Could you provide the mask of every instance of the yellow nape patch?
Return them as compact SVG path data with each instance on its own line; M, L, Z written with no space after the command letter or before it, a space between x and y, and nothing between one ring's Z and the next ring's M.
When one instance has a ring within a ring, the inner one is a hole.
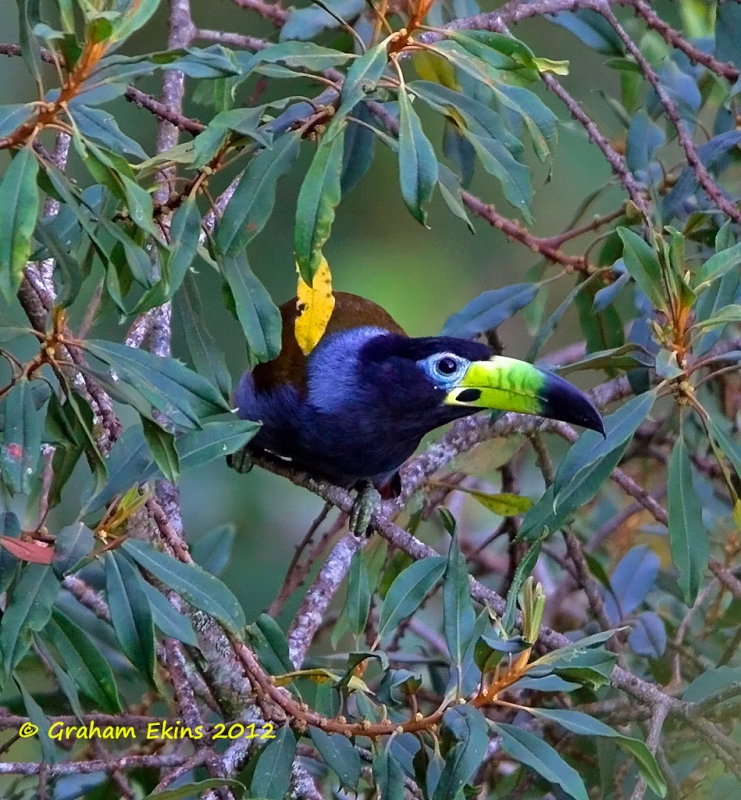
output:
M294 326L296 340L304 355L308 355L319 342L327 327L335 306L335 298L332 292L331 274L326 258L322 257L321 263L314 277L312 286L307 285L299 274L297 292L297 315Z

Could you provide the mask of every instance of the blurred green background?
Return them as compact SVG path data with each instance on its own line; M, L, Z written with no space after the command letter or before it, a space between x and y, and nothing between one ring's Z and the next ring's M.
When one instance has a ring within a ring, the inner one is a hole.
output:
M364 295L383 305L412 336L437 334L446 318L482 291L524 281L534 254L478 220L475 235L450 214L438 194L431 209L428 231L414 221L400 199L395 158L379 143L371 171L341 204L326 252L336 289ZM185 475L180 485L186 531L191 543L216 526L233 522L237 532L233 555L222 577L242 602L250 621L275 597L294 549L322 504L318 499L286 481L257 469L245 477L234 473L221 461ZM530 154L533 170L535 234L554 235L566 227L581 201L593 190L611 181L610 169L580 129L573 128L563 108L542 87L536 90L564 121L551 173ZM571 61L571 73L563 83L599 121L605 134L624 136L601 93L617 93L618 75L602 66L601 59L565 31L541 19L523 23L514 32L540 56ZM300 161L280 185L273 218L248 250L251 266L279 304L294 295L295 279L292 246L295 199L313 147L306 143ZM224 349L235 382L247 363L239 326L222 307L218 277L202 264L198 278L211 330ZM275 29L227 0L193 0L193 17L202 26L275 38ZM116 117L122 130L137 139L152 154L157 121L149 114L120 99L104 106ZM0 104L28 101L35 91L21 59L0 56ZM166 5L155 18L126 48L131 53L164 49L166 37ZM532 339L520 315L499 330L507 355L523 357ZM508 215L514 215L493 179L479 170L471 190ZM464 530L483 533L492 529L497 519L460 499ZM552 351L581 338L573 308L565 317L544 352ZM17 42L16 5L12 0L0 0L0 40ZM613 185L596 201L589 214L614 210L621 200L621 192ZM109 316L97 330L122 342L128 326ZM574 284L568 276L553 287L545 313L553 309ZM73 505L61 504L51 519L52 530L70 521ZM66 490L69 497L85 488L80 469ZM439 147L442 133L423 115L429 135ZM543 486L535 476L522 492L536 496ZM196 117L205 111L188 97L184 111ZM430 525L418 534L432 543L439 532ZM140 88L157 95L156 80L138 83ZM185 353L176 322L174 352ZM224 187L234 172L215 181L214 190ZM73 321L85 308L74 308ZM498 484L496 472L491 472L492 483Z

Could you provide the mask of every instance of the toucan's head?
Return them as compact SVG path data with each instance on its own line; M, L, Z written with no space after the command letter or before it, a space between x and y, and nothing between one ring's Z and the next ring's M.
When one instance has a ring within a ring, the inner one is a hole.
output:
M478 342L448 337L411 338L377 329L364 328L331 337L310 367L309 374L326 388L326 382L316 373L325 369L342 378L335 385L338 400L349 392L362 399L369 413L376 413L402 424L417 426L430 430L442 424L484 409L511 411L540 416L575 424L604 433L603 419L588 396L565 380L552 373L543 371L526 362L492 354L487 346ZM337 362L344 362L350 370L337 369ZM358 380L350 379L351 364Z

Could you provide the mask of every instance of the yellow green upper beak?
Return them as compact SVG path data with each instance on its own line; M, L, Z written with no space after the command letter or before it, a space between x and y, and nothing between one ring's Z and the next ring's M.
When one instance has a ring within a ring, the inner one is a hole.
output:
M501 356L494 356L489 360L472 362L462 377L446 396L445 404L502 410L540 416L579 425L599 432L604 435L604 424L600 413L587 395L564 379L552 373L543 371L526 362Z

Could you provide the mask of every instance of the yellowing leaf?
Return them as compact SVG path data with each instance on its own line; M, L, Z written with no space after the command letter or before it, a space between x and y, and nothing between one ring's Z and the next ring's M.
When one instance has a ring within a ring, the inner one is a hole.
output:
M488 494L483 492L457 487L461 490L469 494L487 509L498 515L506 517L513 516L527 512L532 507L533 503L529 498L509 493L493 494Z
M327 261L323 256L320 265L314 277L312 286L308 285L299 274L297 293L298 300L297 304L299 314L296 319L294 329L297 342L303 353L307 355L311 352L320 340L326 329L334 309L335 299L332 290L331 275Z
M335 684L340 680L340 676L328 670L320 668L309 669L292 671L279 676L275 676L273 680L276 686L286 686L300 678L304 678L318 684Z
M301 678L307 679L317 684L328 684L337 685L341 679L342 676L323 668L315 668L292 671L278 676L273 677L274 685L282 687L288 685ZM356 676L351 676L347 684L350 691L361 691L366 693L370 693L370 689L364 681Z
M460 91L460 86L456 78L454 69L451 63L439 56L429 52L416 52L412 58L412 62L416 72L421 79L437 83L456 91Z
M569 75L569 60L557 61L546 58L541 58L537 57L533 59L539 72L550 72L559 75Z

